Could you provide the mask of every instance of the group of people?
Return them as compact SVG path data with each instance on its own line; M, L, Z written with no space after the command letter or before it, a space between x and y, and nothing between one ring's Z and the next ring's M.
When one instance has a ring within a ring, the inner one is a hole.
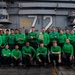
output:
M59 66L60 64L67 65L69 66L73 64L74 66L75 62L74 64L75 50L75 34L73 28L72 30L66 29L64 32L61 28L57 30L56 27L52 27L52 29L48 28L46 31L44 27L43 27L40 33L38 33L35 31L35 27L32 27L30 32L26 29L25 28L25 33L22 32L22 28L18 29L12 29L11 28L10 33L8 29L6 31L2 30L0 30L0 64L4 66L11 66L12 63L14 67L15 66L18 66L21 62L23 66L31 66L35 64L36 61L36 64L40 66L43 65L45 66L49 64L49 63L53 65L54 65L54 60L56 64L56 66Z

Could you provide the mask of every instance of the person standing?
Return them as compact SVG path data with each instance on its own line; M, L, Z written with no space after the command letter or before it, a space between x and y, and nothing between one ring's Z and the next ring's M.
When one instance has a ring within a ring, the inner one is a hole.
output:
M52 27L52 33L51 31L49 35L50 37L51 42L50 40L51 47L52 46L52 42L55 41L57 41L58 44L59 33L56 31L56 27Z
M8 39L7 42L8 40L9 49L12 50L15 48L15 38L14 29L12 29L11 28L10 33L8 37Z
M23 45L24 47L25 39L26 37L24 33L22 33L22 29L20 27L19 31L19 35L18 33L16 37L16 42L18 45L19 46L19 50L22 50Z
M43 38L39 37L39 39L44 43L44 47L45 45L47 48L47 46L50 42L49 36L46 32L45 28L43 26L42 31L42 33L41 33L43 36Z
M67 38L63 31L64 30L60 30L58 42L58 44L61 48L61 50L64 44L65 42L66 44L66 40Z
M38 35L35 31L35 27L33 27L32 26L31 31L29 34L29 41L31 46L34 47L35 51L38 47Z

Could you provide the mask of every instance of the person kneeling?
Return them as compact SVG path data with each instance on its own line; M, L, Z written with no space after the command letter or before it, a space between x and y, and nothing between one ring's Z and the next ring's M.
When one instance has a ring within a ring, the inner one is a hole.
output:
M7 44L3 50L2 48L2 55L1 53L2 57L2 62L1 63L5 66L10 66L11 62L11 52L8 45Z
M12 50L12 61L14 66L18 66L21 61L21 53L19 49L19 46L17 45L16 44L15 49Z
M57 46L57 42L55 41L53 41L53 46L51 46L50 55L50 60L52 65L54 66L54 61L55 59L56 66L60 66L59 65L61 62L61 50L60 46Z
M40 47L38 49L37 47L36 54L36 58L40 67L42 65L46 66L47 62L47 48L43 46L45 45L42 43L40 43Z
M62 55L63 63L66 64L68 66L72 65L71 64L72 59L73 61L74 51L73 47L70 43L70 40L68 38L66 41L66 45L65 43L62 49L63 57Z
M33 64L33 60L35 56L35 49L32 47L31 47L29 42L26 42L26 46L23 46L22 51L22 64L25 66L32 66Z

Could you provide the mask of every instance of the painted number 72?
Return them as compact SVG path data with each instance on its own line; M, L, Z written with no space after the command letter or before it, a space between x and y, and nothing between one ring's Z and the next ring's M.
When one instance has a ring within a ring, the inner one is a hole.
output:
M45 29L47 30L52 24L52 16L43 16L43 20L46 20L48 17L50 19L49 23L46 25ZM36 24L37 18L37 16L27 16L30 18L34 18L32 25L33 26L37 25ZM30 29L30 31L31 31L31 30Z

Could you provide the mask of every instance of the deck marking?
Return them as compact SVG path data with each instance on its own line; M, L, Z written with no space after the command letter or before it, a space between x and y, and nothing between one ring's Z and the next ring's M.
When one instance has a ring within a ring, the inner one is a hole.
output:
M57 75L55 70L53 66L52 68L51 66L53 75Z

